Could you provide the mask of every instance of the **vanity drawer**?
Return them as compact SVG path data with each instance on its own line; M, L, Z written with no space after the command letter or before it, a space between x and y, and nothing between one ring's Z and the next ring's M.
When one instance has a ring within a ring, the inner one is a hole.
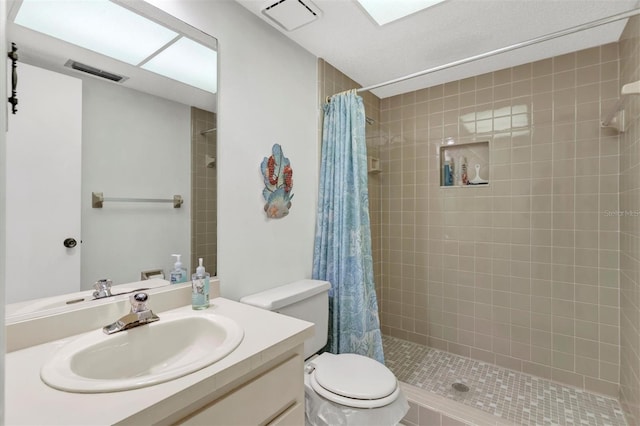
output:
M282 413L276 418L272 421L268 423L268 426L298 426L302 425L305 419L305 411L304 402L296 402L293 406L289 407L286 411Z
M282 425L296 425L304 424L304 408L303 363L300 354L290 358L247 383L218 399L177 423L183 425L262 425L270 423Z

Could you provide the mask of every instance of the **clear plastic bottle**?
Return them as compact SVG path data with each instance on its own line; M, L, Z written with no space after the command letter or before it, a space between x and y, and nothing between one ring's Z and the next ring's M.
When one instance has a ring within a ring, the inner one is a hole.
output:
M192 308L195 310L207 309L210 305L209 298L210 278L210 274L206 272L203 263L203 259L199 257L199 265L196 269L196 273L192 274Z
M468 168L467 161L466 157L461 157L460 164L461 162L460 168L461 166L460 180L460 184L464 186L464 185L468 185L468 180L469 182L468 175Z
M182 267L181 258L181 254L172 254L173 257L176 257L176 261L173 268L170 273L170 284L177 284L187 282L188 278L187 270Z
M455 186L456 184L456 168L455 163L453 158L450 159L449 168L449 173L448 186Z

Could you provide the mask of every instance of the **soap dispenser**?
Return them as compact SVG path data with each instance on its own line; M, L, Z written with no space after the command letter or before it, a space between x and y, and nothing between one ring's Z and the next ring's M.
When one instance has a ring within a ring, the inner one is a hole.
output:
M188 278L186 269L182 267L181 258L181 254L172 254L172 256L176 258L176 261L173 268L170 273L170 284L177 284L187 282Z
M209 301L210 274L206 272L203 263L203 259L199 257L199 265L196 269L196 273L192 274L192 308L195 310L200 310L208 308L210 304Z

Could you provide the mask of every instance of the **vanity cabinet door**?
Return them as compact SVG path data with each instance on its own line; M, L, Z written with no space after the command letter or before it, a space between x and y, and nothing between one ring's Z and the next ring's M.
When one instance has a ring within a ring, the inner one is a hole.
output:
M303 375L303 362L300 355L296 355L231 392L177 423L181 425L264 425L268 424L289 425L299 425L304 424L304 398Z

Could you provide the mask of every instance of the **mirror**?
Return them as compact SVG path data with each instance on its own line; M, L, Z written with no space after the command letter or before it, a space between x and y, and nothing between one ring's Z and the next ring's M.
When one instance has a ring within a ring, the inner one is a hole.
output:
M37 3L36 22L55 11L44 11L43 7L68 7L63 13L66 31L76 29L81 35L81 44L93 39L99 47L79 46L63 40L50 26L38 31L26 27L33 0L19 0L9 4L7 39L18 46L18 113L10 116L7 137L7 272L6 301L10 304L28 304L31 300L92 289L95 281L108 277L117 285L141 280L142 275L154 277L161 271L168 281L174 260L171 255L178 252L190 277L200 256L212 276L216 276L216 251L217 53L217 40L141 0L50 1ZM153 27L166 38L152 54L146 53L139 58L111 57L95 52L106 45L129 46L143 38L141 27ZM67 21L76 14L84 25L105 30L103 35L90 36L89 29ZM99 20L115 14L117 24L89 19L90 8L97 5ZM205 78L180 82L188 72L205 68ZM123 13L131 14L135 36L126 36ZM92 207L93 193L103 193L102 208ZM191 53L191 58L162 57L167 53ZM189 65L177 73L166 65ZM173 197L178 194L184 201L174 209ZM191 62L204 57L210 58L204 66Z

